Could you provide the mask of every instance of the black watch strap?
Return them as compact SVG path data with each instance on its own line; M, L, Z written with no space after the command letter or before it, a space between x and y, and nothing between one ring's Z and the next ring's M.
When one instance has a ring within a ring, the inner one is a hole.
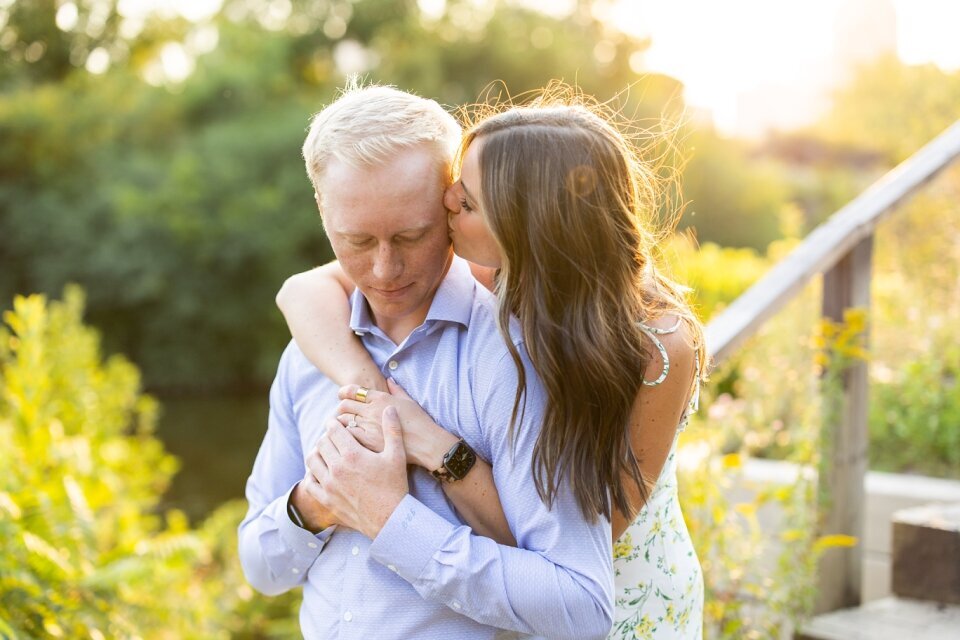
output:
M308 530L302 515L292 502L292 501L288 499L287 508L288 515L293 523L303 529Z

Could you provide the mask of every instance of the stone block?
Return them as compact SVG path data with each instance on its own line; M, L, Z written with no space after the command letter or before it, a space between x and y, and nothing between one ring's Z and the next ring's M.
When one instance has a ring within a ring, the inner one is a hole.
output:
M960 604L960 503L947 505L930 505L902 510L895 513L893 518L892 553L892 592L898 596L941 603Z

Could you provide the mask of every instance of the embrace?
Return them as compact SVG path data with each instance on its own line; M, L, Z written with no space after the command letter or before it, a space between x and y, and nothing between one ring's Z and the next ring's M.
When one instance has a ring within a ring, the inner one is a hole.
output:
M246 578L258 591L274 595L302 585L301 628L306 639L619 638L700 639L704 591L701 570L679 507L674 456L678 437L696 406L704 356L702 328L686 303L685 290L659 273L652 262L654 235L643 223L657 205L656 182L629 142L609 121L585 106L549 98L489 115L462 132L455 119L435 102L388 87L351 87L313 119L302 150L322 222L338 261L288 279L277 298L294 338L282 355L270 395L270 422L245 490L250 509L239 528L239 551Z

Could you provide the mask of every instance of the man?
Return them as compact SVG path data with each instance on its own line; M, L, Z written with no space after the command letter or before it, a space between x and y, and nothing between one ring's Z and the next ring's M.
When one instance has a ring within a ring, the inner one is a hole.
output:
M569 489L562 490L551 511L541 502L531 477L531 456L542 416L543 393L529 367L526 410L517 426L515 447L508 434L518 374L495 324L495 300L472 279L467 263L452 254L442 199L460 128L438 104L386 87L351 89L314 118L303 150L325 228L341 266L357 287L351 299L351 326L384 374L395 379L432 415L484 459L491 460L504 512L520 548L503 546L472 533L446 499L437 479L422 469L406 467L401 430L395 415L384 413L384 451L365 450L335 419L338 386L318 372L291 341L282 358L272 390L269 426L246 488L250 509L239 530L241 559L247 579L260 591L271 595L302 585L305 593L299 621L306 638L503 638L521 634L560 638L604 638L612 622L611 526L601 518L595 525L585 522Z

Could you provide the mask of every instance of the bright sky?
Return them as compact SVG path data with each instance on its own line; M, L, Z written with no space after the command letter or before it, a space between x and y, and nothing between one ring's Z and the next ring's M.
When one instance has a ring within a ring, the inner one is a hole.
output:
M607 18L631 34L651 37L652 44L643 61L647 69L672 75L685 83L687 104L709 111L720 129L736 133L744 94L770 93L769 109L776 109L776 91L801 107L813 106L815 94L823 94L837 70L837 47L854 48L878 35L871 33L870 19L884 15L884 6L896 13L896 53L907 63L933 62L947 70L960 69L960 2L951 0L754 0L615 0ZM848 29L845 38L837 35L835 25L852 22L865 24ZM784 125L796 114L782 113Z
M842 48L850 58L859 48L874 52L895 25L895 49L902 60L911 64L932 62L947 70L960 69L960 0L663 0L596 0L595 9L599 17L632 34L651 38L652 46L638 61L643 69L669 74L685 83L687 104L708 114L722 131L747 135L759 133L763 125L786 127L803 123L804 116L813 119L825 105L825 96L832 85L843 81ZM151 11L182 15L200 23L218 10L223 0L119 0L119 9L133 29ZM191 55L216 46L216 34L200 34L199 41L184 48L175 43L166 48L155 72L174 78L186 77L192 69ZM512 0L560 16L569 15L577 0ZM424 12L442 13L446 0L417 0ZM270 4L280 20L289 13L289 0L278 0ZM60 10L75 9L69 1ZM743 128L746 121L754 130Z

